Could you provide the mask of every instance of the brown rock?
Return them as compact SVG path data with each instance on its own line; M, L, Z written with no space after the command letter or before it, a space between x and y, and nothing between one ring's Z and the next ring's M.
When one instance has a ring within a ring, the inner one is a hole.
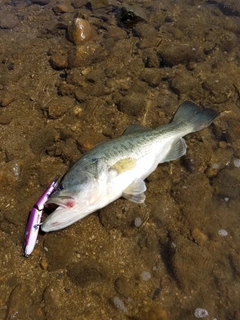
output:
M20 182L22 174L23 163L21 161L13 160L11 161L10 161L1 166L0 173L0 184L3 189L3 186L8 187Z
M74 11L74 8L70 5L72 4L62 2L58 2L60 3L57 3L55 7L53 9L54 13L57 15L64 13L70 13Z
M85 67L91 63L91 59L96 49L96 44L92 42L91 43L83 44L82 46L78 46L69 52L69 57L68 59L69 67L79 67L83 66Z
M208 239L207 235L200 231L199 229L195 228L192 232L192 236L197 243L201 246L205 244L208 240Z
M128 298L132 295L133 291L133 282L132 278L131 280L123 276L124 277L120 277L116 280L114 285L117 292L126 298Z
M88 41L92 38L93 34L92 28L90 24L87 20L80 18L75 18L73 22L68 28L68 39L74 43L76 45L80 45Z
M0 114L0 123L1 125L5 125L9 124L12 120L12 117L8 115Z
M89 3L92 9L99 8L104 8L110 4L111 4L111 1L107 0L90 0L90 2Z
M73 107L75 106L75 100L70 97L66 96L62 97L60 97L58 98L52 99L49 103L45 108L45 109L47 112L48 117L52 119L56 119L60 117L67 112Z
M12 96L7 93L6 94L5 93L1 99L0 97L0 105L1 107L5 107L9 105L14 99Z
M18 25L19 21L19 20L16 14L2 12L2 14L0 16L0 28L3 29L11 29Z
M51 1L49 0L31 0L32 5L33 4L37 4L42 6L46 5Z
M77 142L82 153L87 151L97 144L105 140L106 140L105 136L100 133L95 132L91 131L86 131L81 134L82 135L78 138Z
M66 55L59 54L55 54L51 57L50 62L50 63L53 68L53 69L60 70L66 68L68 64L68 60Z
M48 267L48 263L46 259L42 259L40 263L40 267L45 271L46 271Z
M89 1L87 0L73 0L72 2L72 6L76 9L80 8L86 5Z
M53 237L48 237L44 242L44 247L46 247L48 251L46 251L46 261L47 267L49 271L55 271L60 269L64 269L68 264L71 259L72 254L73 252L72 247L73 249L74 245L72 238L68 237L55 237L51 236Z
M30 145L32 152L36 155L43 154L49 146L53 145L55 141L58 134L56 130L50 125L43 128L37 132L37 134L33 136L32 140L30 141Z
M118 102L116 103L118 110L126 114L133 116L137 116L141 114L144 111L145 107L145 95L140 93L137 93L133 92L133 93L124 97Z
M172 66L180 64L184 64L188 63L192 61L198 61L202 59L203 55L203 50L198 43L179 43L175 41L171 43L167 42L165 42L161 43L158 48L158 53L163 61L161 63L165 66Z

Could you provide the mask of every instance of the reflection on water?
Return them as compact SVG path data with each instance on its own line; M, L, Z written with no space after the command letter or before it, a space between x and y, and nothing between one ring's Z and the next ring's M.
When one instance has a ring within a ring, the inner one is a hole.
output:
M170 1L138 1L126 3L106 0L86 0L60 1L44 0L12 1L0 1L0 142L0 210L1 254L0 319L107 319L166 320L202 318L211 319L237 319L239 313L240 261L239 249L240 149L239 144L240 70L239 61L240 5L238 1L208 1L200 0ZM32 255L27 259L22 255L25 226L29 210L56 175L65 173L81 154L103 140L119 135L133 122L153 128L170 121L178 105L185 100L191 100L198 104L218 110L222 114L210 128L187 137L188 150L186 156L176 161L161 165L147 180L146 203L140 206L120 199L62 231L39 235L39 241Z

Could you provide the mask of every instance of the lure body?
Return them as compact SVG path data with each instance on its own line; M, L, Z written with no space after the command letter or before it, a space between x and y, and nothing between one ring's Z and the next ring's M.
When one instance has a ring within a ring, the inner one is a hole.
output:
M28 257L32 252L36 244L40 226L41 222L42 213L46 202L55 189L57 185L57 182L59 178L59 176L57 176L54 180L48 187L33 207L29 215L25 234L24 251L26 257Z

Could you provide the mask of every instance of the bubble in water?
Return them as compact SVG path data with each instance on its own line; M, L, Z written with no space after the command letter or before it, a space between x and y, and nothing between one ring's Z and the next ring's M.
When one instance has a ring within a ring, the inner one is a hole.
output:
M222 236L227 236L228 234L228 232L226 230L222 229L221 228L218 232L219 235Z
M142 224L142 219L139 217L137 217L136 219L135 217L134 224L136 227L140 227Z
M114 297L113 301L115 306L119 309L125 312L127 312L127 310L125 306L123 301L118 297Z
M151 278L151 276L150 272L146 271L143 271L141 274L141 276L142 280L147 281Z
M195 317L198 318L204 318L208 316L209 314L207 310L205 309L200 308L196 308L194 314Z

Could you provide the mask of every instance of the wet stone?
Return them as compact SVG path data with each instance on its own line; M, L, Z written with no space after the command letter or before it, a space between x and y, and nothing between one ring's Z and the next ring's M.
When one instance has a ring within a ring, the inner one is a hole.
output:
M122 233L129 236L132 232L138 232L138 228L133 227L133 222L136 217L136 215L140 216L144 216L143 211L144 211L144 207L137 207L136 204L128 202L128 203L123 199L120 198L115 202L101 209L100 210L99 218L102 225L106 228L114 228L121 230ZM115 215L112 214L113 210L117 210L117 211Z
M73 0L72 2L72 6L76 9L81 8L86 5L89 1L90 0Z
M61 143L57 144L57 147L55 151L55 156L61 156L64 162L69 162L71 163L76 162L80 155L80 153L77 147L75 139L69 138L68 137L67 141L62 141Z
M71 265L68 270L68 275L72 282L76 285L82 287L91 286L95 287L94 286L98 283L105 279L104 278L103 272L101 266L97 265L97 263L91 263L91 262L88 264L77 263L71 264Z
M74 8L70 5L72 4L63 1L58 3L53 7L54 14L55 13L57 15L65 13L69 13L74 12Z
M137 93L133 93L123 97L122 97L118 103L116 103L118 110L122 112L131 116L138 116L144 111L145 107L145 95L143 94Z
M171 265L172 271L181 288L184 290L189 290L193 288L198 286L199 282L203 283L207 286L211 278L212 269L211 268L212 262L212 258L208 250L204 247L198 246L192 242L181 237L179 237L173 241L176 245L177 250L175 250L170 260L172 262L168 265ZM186 274L188 275L186 278ZM198 268L195 267L198 266Z
M142 8L138 6L134 5L132 6L126 6L119 8L117 13L116 15L120 25L122 25L126 27L131 27L140 22L147 22L148 19L146 14Z
M172 79L171 83L172 89L178 93L176 94L185 94L194 89L200 90L201 89L199 81L193 76L184 68L181 68L181 70L179 70L174 78Z
M1 187L8 187L20 182L21 180L22 170L23 166L23 162L19 160L13 160L1 165L0 170L0 183Z
M54 69L59 70L66 68L68 64L68 60L66 55L56 54L54 54L50 59L50 63Z
M0 99L0 107L7 107L14 99L14 97L7 93L3 93L2 97Z
M208 239L207 235L200 231L199 229L195 228L192 232L192 236L197 243L202 246L203 245L208 241Z
M34 136L33 137L30 143L30 147L31 147L33 153L37 155L44 153L45 153L46 149L53 144L54 144L55 140L55 139L58 135L57 131L50 125L48 126L47 126L41 130Z
M104 8L110 4L111 4L111 0L90 0L89 2L89 6L90 5L92 9L99 8Z
M40 263L40 266L42 270L46 271L48 267L48 263L46 259L42 259Z
M96 51L97 45L96 43L92 42L88 42L88 43L78 46L74 48L69 51L68 59L69 67L85 67L91 64L94 52Z
M143 74L142 72L141 79L146 82L147 82L149 86L154 88L161 84L162 79L165 77L165 72L163 69L155 68L145 68Z
M114 285L117 292L126 298L130 298L133 293L134 281L133 279L129 279L123 276L124 277L120 277L116 280Z
M46 264L48 264L48 270L51 271L55 271L60 269L64 269L70 263L72 254L72 249L74 245L73 240L71 237L63 237L51 235L48 235L45 241L44 240L44 245L47 249L46 254Z
M10 293L8 303L8 307L6 313L6 319L14 319L16 316L20 319L24 319L29 318L30 314L29 313L29 305L30 293L31 291L29 286L25 284L24 285L20 284L17 284Z
M43 6L48 4L49 2L50 4L50 0L30 0L32 4L37 4Z
M150 48L148 48L143 51L143 60L145 64L145 67L148 68L155 68L155 71L159 68L160 64L159 58L158 57L154 49ZM147 73L149 71L145 72ZM144 69L146 70L148 69ZM150 81L150 78L149 79Z
M6 222L5 220L1 222L0 227L0 228L4 233L11 234L12 229L11 225L7 220Z
M76 45L80 45L90 40L93 36L93 31L90 23L85 19L80 18L76 18L73 22L68 28L68 34L67 32L68 38L68 39L74 43Z
M191 61L197 61L201 60L203 56L202 49L196 44L184 43L184 44L176 42L171 43L173 44L168 43L164 43L160 44L158 48L158 52L162 59L161 63L164 67L168 66L169 67L180 64L186 64L190 62Z
M5 125L10 124L12 120L12 116L3 114L0 114L0 123L1 125Z
M100 133L95 132L86 130L82 133L81 134L78 139L77 142L78 145L81 152L83 153L87 151L99 143L106 140L106 137Z
M60 84L58 87L58 91L59 95L66 96L64 95L70 96L75 95L75 99L76 98L76 94L75 93L76 89L74 85L69 84L65 82L61 83ZM77 100L79 101L78 98Z
M103 36L107 39L108 39L112 38L116 40L125 39L127 35L126 31L124 29L114 26L110 26L109 25L108 30L105 36Z
M0 29L11 29L17 26L19 22L18 16L11 13L7 13L2 11L0 15Z
M44 112L47 113L47 116L52 119L56 119L60 117L66 113L76 105L75 101L73 98L66 96L62 96L64 97L59 97L51 100L44 108Z
M224 51L229 52L234 49L237 45L238 43L238 39L236 35L232 32L224 32L220 38L219 43L219 47Z

